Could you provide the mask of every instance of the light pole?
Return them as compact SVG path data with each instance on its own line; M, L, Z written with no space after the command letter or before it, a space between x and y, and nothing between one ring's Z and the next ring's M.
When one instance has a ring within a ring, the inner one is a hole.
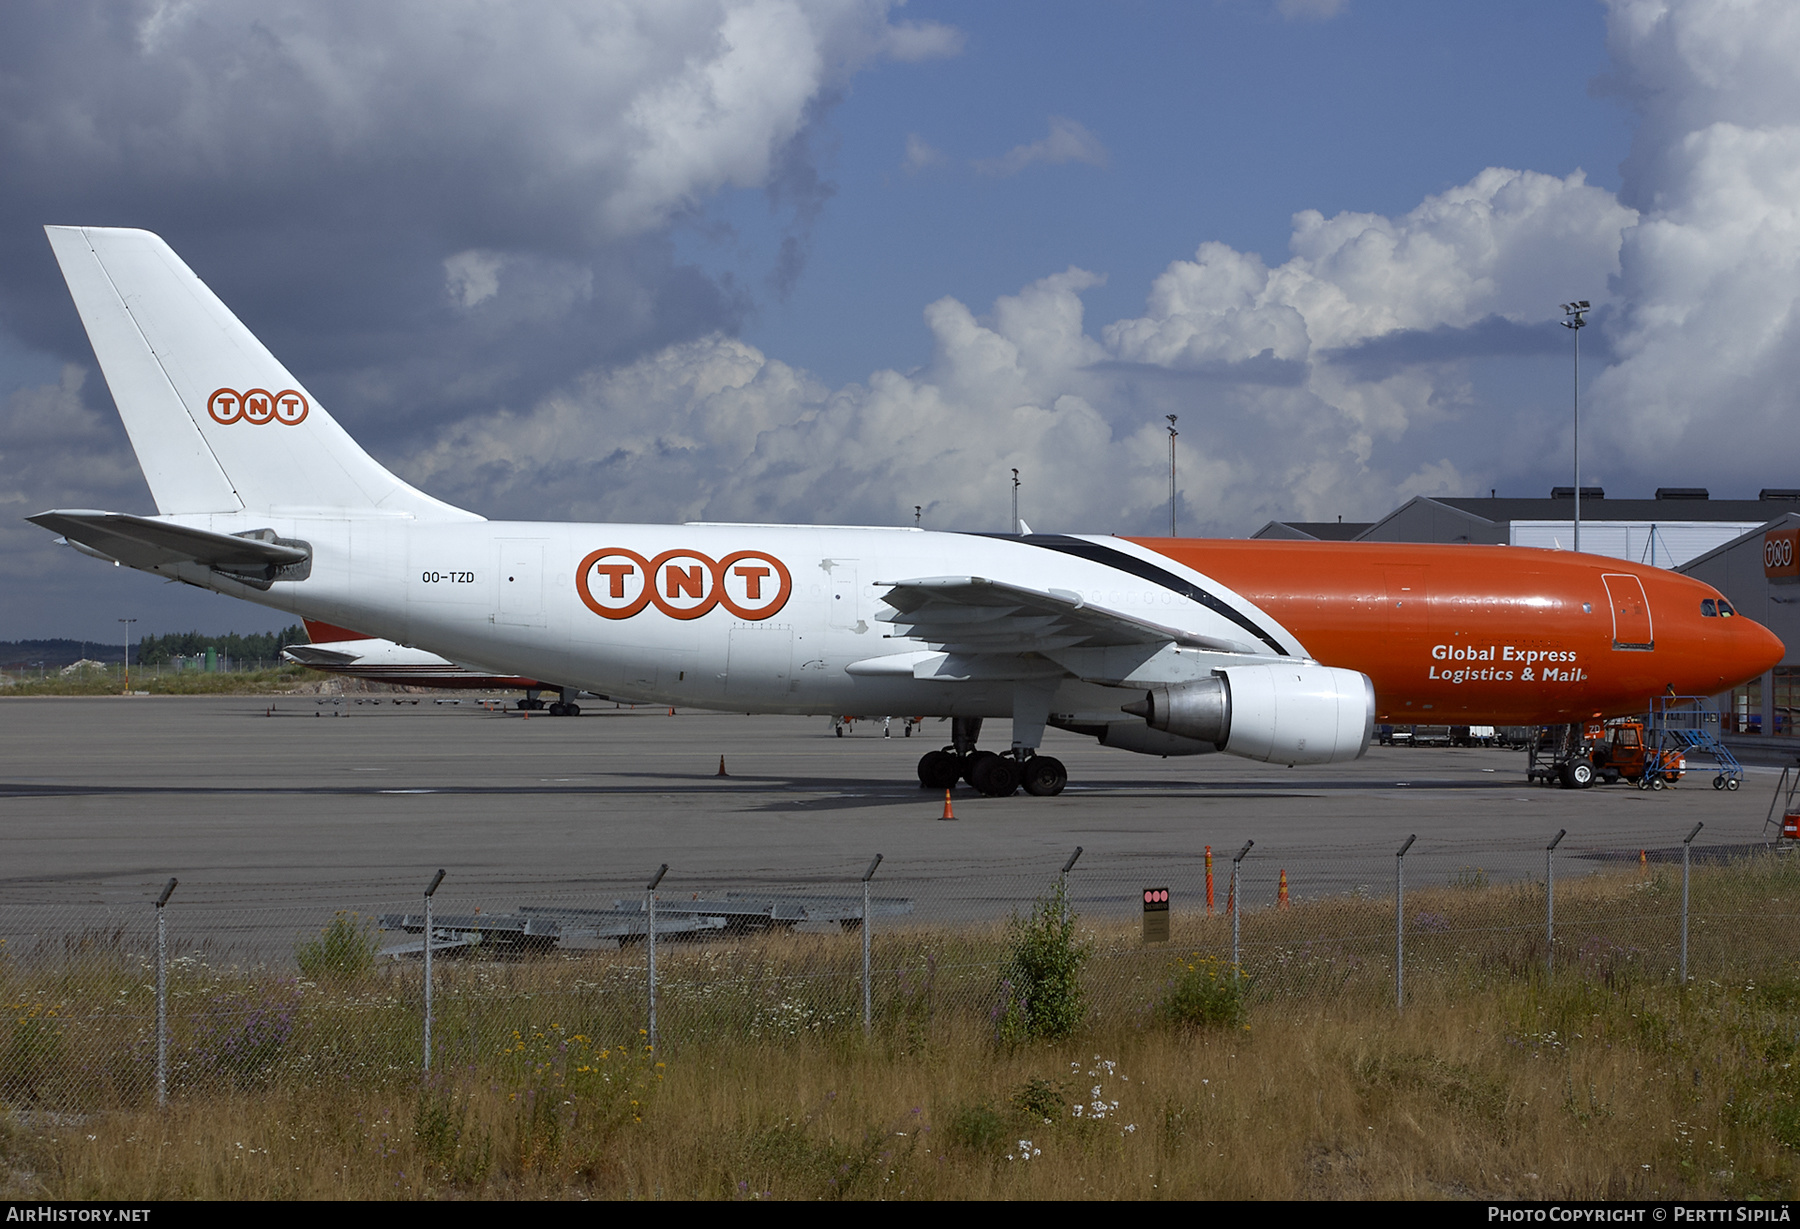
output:
M1176 441L1178 434L1175 427L1177 416L1173 414L1165 415L1169 424L1167 428L1169 437L1171 478L1170 494L1171 516L1171 537L1177 536L1177 482L1176 459Z
M121 618L117 620L124 625L124 661L123 674L125 694L130 694L129 672L130 626L136 622L136 618Z
M1565 315L1562 325L1572 331L1574 344L1574 375L1573 398L1574 432L1574 478L1573 551L1580 552L1580 498L1581 494L1579 462L1579 330L1586 325L1585 316L1590 309L1589 301L1581 300L1561 305Z
M1012 533L1017 534L1021 533L1019 513L1019 491L1020 483L1019 472L1018 468L1012 468Z

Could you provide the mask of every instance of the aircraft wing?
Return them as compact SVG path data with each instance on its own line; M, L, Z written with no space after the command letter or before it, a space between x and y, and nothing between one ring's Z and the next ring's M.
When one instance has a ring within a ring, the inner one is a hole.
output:
M311 551L304 546L278 540L270 529L247 535L229 535L188 527L155 518L92 510L54 510L25 519L60 535L80 550L145 571L189 563L245 576L271 575L278 569L308 562Z
M885 601L894 611L878 613L874 619L893 625L895 635L928 642L940 651L957 654L995 654L1044 653L1067 649L1174 645L1225 653L1254 653L1251 646L1171 628L1085 602L1077 593L1059 589L1037 590L979 577L929 577L877 584L888 589Z

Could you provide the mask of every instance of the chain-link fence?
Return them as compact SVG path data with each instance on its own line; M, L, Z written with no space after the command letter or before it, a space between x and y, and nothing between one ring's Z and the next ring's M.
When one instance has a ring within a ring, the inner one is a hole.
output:
M1487 979L1582 978L1602 988L1697 978L1752 978L1793 964L1800 872L1790 855L1764 846L1713 846L1682 832L1640 849L1591 848L1549 832L1533 843L1418 841L1405 850L1358 845L1277 848L1257 842L1175 858L1092 853L955 863L893 859L693 876L675 860L650 893L653 866L545 889L452 873L426 898L427 881L391 882L384 899L341 901L315 890L178 885L146 881L142 903L120 908L75 901L67 884L14 884L0 910L0 980L10 1017L0 1038L0 1101L83 1111L297 1082L399 1087L420 1078L428 1043L434 1072L555 1064L591 1072L712 1041L775 1045L833 1035L916 1039L1057 1025L1144 1023L1182 1001L1214 999L1233 1011L1357 997L1398 1007Z

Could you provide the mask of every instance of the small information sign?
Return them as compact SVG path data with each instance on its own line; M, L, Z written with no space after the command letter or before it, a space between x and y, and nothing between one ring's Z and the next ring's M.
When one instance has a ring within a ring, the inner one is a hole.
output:
M1165 887L1145 889L1142 894L1143 904L1143 920L1142 937L1144 943L1167 943L1170 939L1170 890Z

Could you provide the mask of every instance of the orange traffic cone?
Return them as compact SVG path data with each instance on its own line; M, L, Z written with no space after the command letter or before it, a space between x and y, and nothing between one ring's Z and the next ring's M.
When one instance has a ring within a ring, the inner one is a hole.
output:
M942 820L954 820L958 817L954 815L951 798L951 790L946 787L945 794L943 813L940 818Z
M1289 908L1288 882L1284 867L1280 872L1278 890L1278 908L1285 909Z
M671 706L668 715L673 718L676 715L675 708Z
M722 777L728 777L729 775L726 770L725 763L725 757L721 754L718 770L715 776Z

